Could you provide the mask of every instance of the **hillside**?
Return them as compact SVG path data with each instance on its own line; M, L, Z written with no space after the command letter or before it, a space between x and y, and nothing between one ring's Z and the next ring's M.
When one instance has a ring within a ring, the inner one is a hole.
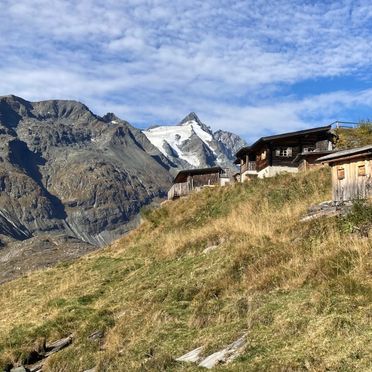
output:
M0 286L0 367L22 361L42 344L44 336L49 342L74 333L71 346L47 358L43 371L80 371L95 367L97 371L200 371L194 364L176 362L174 358L202 345L204 355L209 355L247 333L247 342L240 357L231 364L216 367L222 371L357 371L368 371L371 363L371 253L372 243L370 235L372 216L372 206L357 204L347 217L320 219L301 224L299 219L311 204L330 199L330 177L328 168L304 174L279 176L224 188L208 189L184 199L164 204L160 209L143 211L144 224L109 247L69 263L35 273Z
M349 148L366 146L372 143L372 123L369 121L364 121L359 124L356 128L338 128L335 130L336 136L337 134L336 148L340 150Z

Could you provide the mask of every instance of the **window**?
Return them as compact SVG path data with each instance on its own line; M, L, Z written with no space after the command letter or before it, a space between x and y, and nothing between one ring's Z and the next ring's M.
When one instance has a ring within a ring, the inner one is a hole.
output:
M366 169L365 165L362 165L358 166L358 176L366 176Z
M292 148L290 147L286 148L280 148L275 150L275 155L278 157L291 157L292 155Z
M312 147L304 147L303 150L304 153L313 152L316 150Z
M345 171L343 167L341 167L337 169L337 177L340 181L341 180L345 178Z
M266 150L264 150L261 154L261 160L265 160L266 158Z

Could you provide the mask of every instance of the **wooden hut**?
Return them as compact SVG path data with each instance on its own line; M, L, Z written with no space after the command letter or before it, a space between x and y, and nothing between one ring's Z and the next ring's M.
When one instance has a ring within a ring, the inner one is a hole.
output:
M174 179L173 184L171 188L168 193L168 199L170 200L175 199L179 197L188 195L191 192L195 190L199 190L204 187L213 186L223 186L231 181L225 170L220 167L212 167L210 168L204 168L184 170L180 171Z
M324 163L328 163L332 169L332 179L333 201L340 202L358 199L364 199L372 197L372 145L368 145L363 147L340 151L319 158L318 161Z
M250 146L241 148L236 154L235 164L240 165L241 183L252 177L257 177L261 178L274 176L279 173L284 172L298 172L300 164L303 162L303 158L306 158L306 165L313 164L316 159L323 155L332 151L334 135L332 131L331 125L298 131L263 137Z

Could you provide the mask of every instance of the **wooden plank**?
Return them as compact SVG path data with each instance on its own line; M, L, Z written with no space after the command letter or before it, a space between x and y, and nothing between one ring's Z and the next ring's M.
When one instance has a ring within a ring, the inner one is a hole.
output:
M364 199L372 196L372 161L367 159L364 157L360 157L360 159L349 159L345 161L332 164L332 186L333 200L338 201L343 201L359 199ZM344 170L344 178L340 179L338 170L341 166ZM359 167L364 167L366 174L359 172Z

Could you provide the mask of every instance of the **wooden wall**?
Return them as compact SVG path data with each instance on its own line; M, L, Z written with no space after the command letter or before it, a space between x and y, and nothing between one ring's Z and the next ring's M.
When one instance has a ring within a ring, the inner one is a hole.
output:
M175 183L168 192L168 199L171 200L179 197L188 195L190 193L196 188L208 185L220 185L220 176L218 172L215 173L198 175L194 175L188 176L187 181L183 182Z
M257 150L256 155L256 171L258 172L270 165L270 162L269 162L271 154L270 153L270 149L266 145ZM265 153L265 155L263 158L262 154Z
M270 165L277 166L282 166L295 167L299 164L298 163L297 161L294 165L293 161L296 157L302 150L300 146L297 146L283 145L281 146L277 146L273 149L272 160L272 164ZM288 157L284 157L276 156L275 151L276 147L291 147L292 149L292 156Z
M190 177L192 179L191 184L193 188L198 187L200 187L206 185L218 185L219 183L219 173L217 172L215 173L198 175L194 175Z
M372 197L372 159L360 158L362 159L356 159L345 161L341 161L331 164L332 168L332 178L333 200L336 201L345 201L357 199L363 199ZM359 167L363 166L365 167L365 175L359 175ZM344 178L340 179L343 172Z
M191 187L190 182L184 182L182 183L178 183L174 184L168 192L168 200L172 200L179 197L187 195L191 192Z

